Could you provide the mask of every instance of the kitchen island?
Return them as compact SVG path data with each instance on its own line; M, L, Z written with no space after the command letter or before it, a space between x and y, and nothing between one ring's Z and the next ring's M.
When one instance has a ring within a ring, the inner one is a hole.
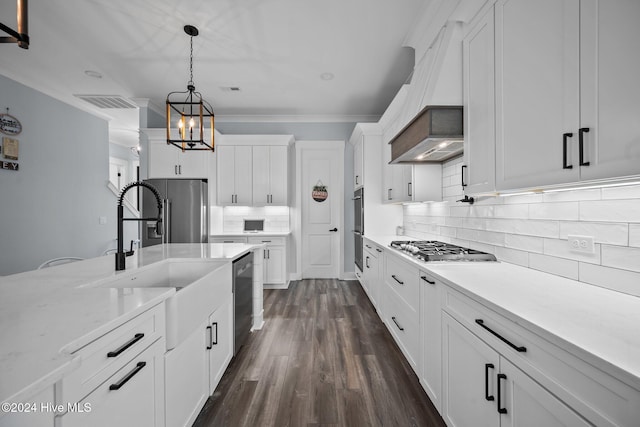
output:
M229 263L252 251L262 251L262 245L246 244L167 244L143 248L127 259L125 271L114 272L114 256L104 256L40 270L0 277L0 401L13 403L26 402L45 391L81 366L83 360L74 353L101 337L174 296L177 291L175 287L129 287L123 288L101 287L101 283L116 280L120 277L165 262L182 262L198 260L204 262ZM254 328L259 329L262 323L262 288L255 285L262 280L262 264L256 260L254 280ZM0 415L0 426L8 416L4 410ZM164 326L163 313L156 324ZM255 259L261 260L260 253Z

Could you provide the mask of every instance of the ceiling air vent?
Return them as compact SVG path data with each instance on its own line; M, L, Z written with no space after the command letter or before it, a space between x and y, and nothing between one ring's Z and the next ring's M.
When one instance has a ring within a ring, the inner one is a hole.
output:
M118 95L83 95L75 94L74 96L87 102L99 108L104 109L131 109L138 107L130 101Z

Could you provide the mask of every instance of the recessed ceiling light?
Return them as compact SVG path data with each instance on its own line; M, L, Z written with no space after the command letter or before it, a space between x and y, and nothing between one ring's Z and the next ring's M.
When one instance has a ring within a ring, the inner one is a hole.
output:
M93 70L86 70L84 71L85 75L86 75L93 78L100 79L103 77L101 73Z
M322 80L328 81L334 79L335 75L333 73L329 72L325 72L320 75L320 76Z

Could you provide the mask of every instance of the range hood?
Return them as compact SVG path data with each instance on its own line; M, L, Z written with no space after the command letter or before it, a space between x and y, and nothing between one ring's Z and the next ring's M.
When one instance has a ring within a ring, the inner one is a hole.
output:
M391 147L391 159L390 164L435 163L440 163L463 153L463 106L433 106L429 105L419 112L414 119L403 128L389 143Z

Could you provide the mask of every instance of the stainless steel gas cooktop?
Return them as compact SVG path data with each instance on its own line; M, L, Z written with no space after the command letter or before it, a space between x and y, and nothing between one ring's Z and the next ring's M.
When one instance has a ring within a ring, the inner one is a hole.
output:
M419 260L427 262L432 261L497 261L496 257L492 254L439 241L392 241L390 247L401 251Z

